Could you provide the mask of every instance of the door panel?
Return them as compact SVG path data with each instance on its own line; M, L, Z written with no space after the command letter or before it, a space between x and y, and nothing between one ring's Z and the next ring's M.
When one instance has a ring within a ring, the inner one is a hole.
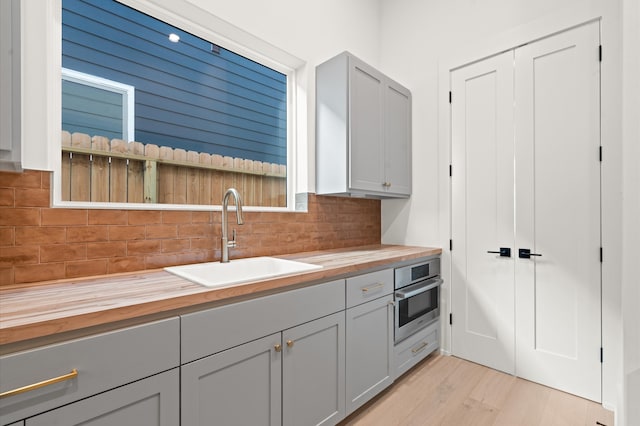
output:
M599 30L597 22L516 49L516 248L527 248L541 256L528 259L516 258L516 375L594 400L600 401L600 363L599 354L601 342L600 321L600 164L598 159L599 135L599 63L598 58Z
M513 216L513 52L508 52L455 71L451 75L454 100L452 104L452 162L454 170L452 178L452 238L456 247L452 252L452 311L454 315L452 342L452 350L455 355L510 373L514 373L513 259L486 252L497 251L501 247L513 248L514 239Z

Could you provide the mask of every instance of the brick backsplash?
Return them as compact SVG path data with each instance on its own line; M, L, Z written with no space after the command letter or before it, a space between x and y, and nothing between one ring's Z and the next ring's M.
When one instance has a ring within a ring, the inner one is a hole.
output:
M173 265L220 260L220 212L143 210L50 209L50 172L38 171L19 173L0 172L0 286L159 268ZM309 193L308 212L245 212L245 225L235 226L235 215L230 214L230 228L237 227L238 248L231 249L231 258L284 254L380 243L381 235L380 201L376 200L318 196Z

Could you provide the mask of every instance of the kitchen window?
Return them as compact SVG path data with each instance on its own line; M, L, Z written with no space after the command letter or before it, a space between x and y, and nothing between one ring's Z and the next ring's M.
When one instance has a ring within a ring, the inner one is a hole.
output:
M296 68L302 65L301 61L278 52L284 63L232 42L233 38L208 31L216 22L205 18L206 26L186 20L181 16L141 1L62 0L62 103L61 164L57 169L59 186L54 195L57 204L74 206L156 208L160 206L201 206L205 208L220 204L225 189L232 186L239 190L247 206L293 209L295 173L295 117L299 106L295 103ZM79 125L68 116L81 117ZM242 31L231 27L230 33Z

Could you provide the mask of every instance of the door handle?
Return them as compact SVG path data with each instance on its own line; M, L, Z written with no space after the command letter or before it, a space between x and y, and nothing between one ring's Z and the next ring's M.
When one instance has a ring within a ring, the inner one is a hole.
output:
M520 248L519 251L519 258L528 259L532 256L542 256L542 254L535 253L531 253L531 251L530 249L526 249Z
M487 253L494 254L499 254L501 258L502 257L511 257L511 248L507 247L500 247L499 251L487 251Z

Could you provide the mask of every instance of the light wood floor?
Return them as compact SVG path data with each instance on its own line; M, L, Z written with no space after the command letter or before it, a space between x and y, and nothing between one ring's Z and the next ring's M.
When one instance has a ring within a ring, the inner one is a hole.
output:
M451 356L432 355L367 404L343 421L339 426L444 425L466 426L505 425L511 426L528 425L565 425L614 426L614 413L605 409L599 404Z

